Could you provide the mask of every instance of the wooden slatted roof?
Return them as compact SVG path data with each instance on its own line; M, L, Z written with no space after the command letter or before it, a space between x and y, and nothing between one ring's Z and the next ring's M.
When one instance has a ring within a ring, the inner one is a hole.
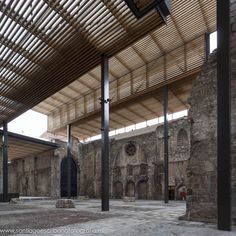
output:
M216 27L216 1L195 0L187 1L171 0L171 14L167 19L167 25L159 28L151 32L122 51L116 54L109 59L110 93L111 103L110 130L116 129L139 122L162 116L162 96L160 88L165 84L170 84L170 113L179 111L187 108L187 101L191 88L192 83L205 60L205 33L215 31ZM83 139L100 133L100 120L99 116L100 108L99 100L100 94L100 66L98 66L82 76L68 86L64 88L38 105L34 109L49 116L49 132L65 133L65 124L73 124L74 135Z
M9 138L8 154L9 158L10 161L16 159L24 158L27 157L32 156L30 157L35 156L46 151L55 149L59 147L58 144L37 139L9 132L8 134ZM0 132L0 146L2 146L3 145L2 140L3 131L1 129Z
M3 122L8 122L23 112L34 106L72 82L95 67L100 64L100 57L104 53L110 56L114 55L148 33L164 24L163 18L157 10L152 10L142 18L138 20L123 0L92 0L90 1L80 0L0 0L0 112L0 125ZM71 95L61 91L61 98L55 95L50 98L49 104L54 107L67 100L71 99ZM88 81L81 79L79 88L74 90L74 92L81 91L82 94L86 91L94 89ZM157 0L158 4L164 0Z

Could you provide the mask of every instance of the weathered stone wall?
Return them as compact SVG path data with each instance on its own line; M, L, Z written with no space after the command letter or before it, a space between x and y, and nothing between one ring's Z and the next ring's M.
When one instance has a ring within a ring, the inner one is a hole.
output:
M216 53L215 51L209 58L208 62L203 67L200 75L199 75L194 83L189 101L191 107L189 111L189 120L191 123L191 153L187 172L188 176L187 183L188 192L187 201L187 216L189 220L206 221L212 222L216 220L216 140L217 138L216 127Z
M8 186L9 188L9 192L18 193L22 196L50 196L51 192L51 160L54 154L53 151L49 151L34 157L27 157L23 159L12 161L9 167L9 182Z
M191 152L189 164L187 171L188 176L187 183L188 192L187 203L187 212L186 216L189 220L213 222L217 222L217 111L217 93L216 89L217 83L217 50L211 54L208 62L203 67L201 73L194 84L189 102L191 106L189 113L189 119L191 122ZM236 224L236 1L232 0L231 3L231 58L232 73L231 92L231 131L232 143L231 147L232 161L232 217L233 224Z
M143 133L139 134L140 131L134 131L111 138L110 145L110 195L114 198L120 198L124 196L134 196L143 199L163 199L163 124L156 127L143 129ZM190 137L189 124L187 119L181 119L169 123L169 151L170 155L169 159L170 177L169 181L171 186L176 186L175 198L180 199L180 191L184 191L182 187L185 186L186 170L187 161L189 157L190 143ZM101 154L100 141L95 141L81 146L79 161L81 164L80 186L81 190L79 194L99 198L101 193Z
M56 142L61 146L56 150L49 150L34 156L29 156L21 159L13 160L8 166L8 173L9 171L8 180L8 184L9 192L18 193L22 196L29 196L60 197L60 188L61 166L62 159L66 157L66 143L57 140ZM79 174L80 167L78 161L78 142L73 138L72 152L72 156L77 166L77 183L81 182L80 181ZM2 178L1 174L2 172L0 169L0 181L2 184Z
M142 199L163 199L163 125L158 125L138 130L112 137L110 141L110 196L113 198L121 198L125 196L132 196ZM57 140L56 142L60 145L60 148L35 155L12 161L9 165L9 192L16 192L23 196L41 196L60 197L61 193L61 165L62 161L66 156L66 144ZM101 194L101 140L83 144L79 143L73 138L72 154L77 170L77 190L78 194L88 196L91 198L100 198ZM180 199L180 193L184 190L186 174L186 164L189 157L189 146L190 134L188 120L184 118L169 123L169 160L170 186L176 187L174 192L176 199Z

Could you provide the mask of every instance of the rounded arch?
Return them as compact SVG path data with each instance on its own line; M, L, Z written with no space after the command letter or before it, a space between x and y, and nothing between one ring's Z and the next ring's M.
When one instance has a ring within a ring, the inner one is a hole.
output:
M61 170L60 181L61 193L61 197L67 197L67 181L68 171L67 173L68 167L67 169L68 165L67 157L64 157L61 162ZM76 197L77 195L77 167L76 163L72 157L71 159L71 195L72 197Z
M147 181L146 181L142 180L144 181L139 181L137 185L138 199L147 199L148 186Z
M182 129L180 129L177 136L177 143L178 147L182 147L187 145L188 143L188 135L186 130Z
M114 183L113 186L113 197L116 199L121 199L123 196L123 184L119 181L118 181Z
M135 183L133 181L129 181L128 183L127 181L126 190L126 196L131 197L135 197Z

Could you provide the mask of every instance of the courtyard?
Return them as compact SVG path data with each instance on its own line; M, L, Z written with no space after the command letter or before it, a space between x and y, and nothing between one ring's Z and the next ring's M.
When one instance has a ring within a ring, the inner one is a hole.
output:
M168 204L164 204L162 201L140 200L133 202L124 202L120 200L110 200L110 212L101 212L101 203L99 199L79 200L74 200L75 208L65 209L55 208L56 200L44 199L40 200L27 198L16 203L0 203L0 235L25 235L29 234L42 235L95 235L111 235L116 236L120 235L125 236L133 235L182 236L209 236L236 235L236 227L232 228L232 232L226 232L217 230L216 225L199 222L191 222L178 219L185 214L185 201L172 201Z

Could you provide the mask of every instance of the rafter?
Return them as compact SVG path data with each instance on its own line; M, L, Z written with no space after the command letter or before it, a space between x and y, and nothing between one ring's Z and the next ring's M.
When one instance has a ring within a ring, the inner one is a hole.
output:
M125 116L121 114L117 111L118 112L113 112L114 114L121 117L121 118L126 120L132 124L134 124L136 123ZM124 126L124 125L123 124L123 126Z
M198 2L202 15L204 23L208 32L210 32L210 29L208 19L207 17L203 6L201 0L198 0Z
M185 44L185 40L183 34L180 30L178 26L177 22L174 16L172 15L170 15L170 16L175 27L177 32L178 32L179 35L183 43L184 44Z
M143 64L147 64L147 62L144 57L138 50L135 46L134 44L132 47L131 45L131 47L142 61L145 63Z
M127 69L130 73L132 70L132 69L128 67L126 63L117 55L114 57Z
M129 106L124 109L126 109L130 112L134 114L138 117L146 121L147 120L146 117L137 112L132 108Z
M161 101L159 97L156 96L158 95L154 95L153 98L160 104L161 104L162 107L164 104L162 100ZM174 113L168 106L168 111L171 111L169 112L173 114Z
M148 111L153 114L154 114L158 117L160 117L160 114L155 111L154 111L148 107L145 103L141 101L142 102L139 102L142 106L143 107Z
M180 103L188 109L189 108L188 104L180 99L173 91L173 89L172 91L169 87L169 91Z

